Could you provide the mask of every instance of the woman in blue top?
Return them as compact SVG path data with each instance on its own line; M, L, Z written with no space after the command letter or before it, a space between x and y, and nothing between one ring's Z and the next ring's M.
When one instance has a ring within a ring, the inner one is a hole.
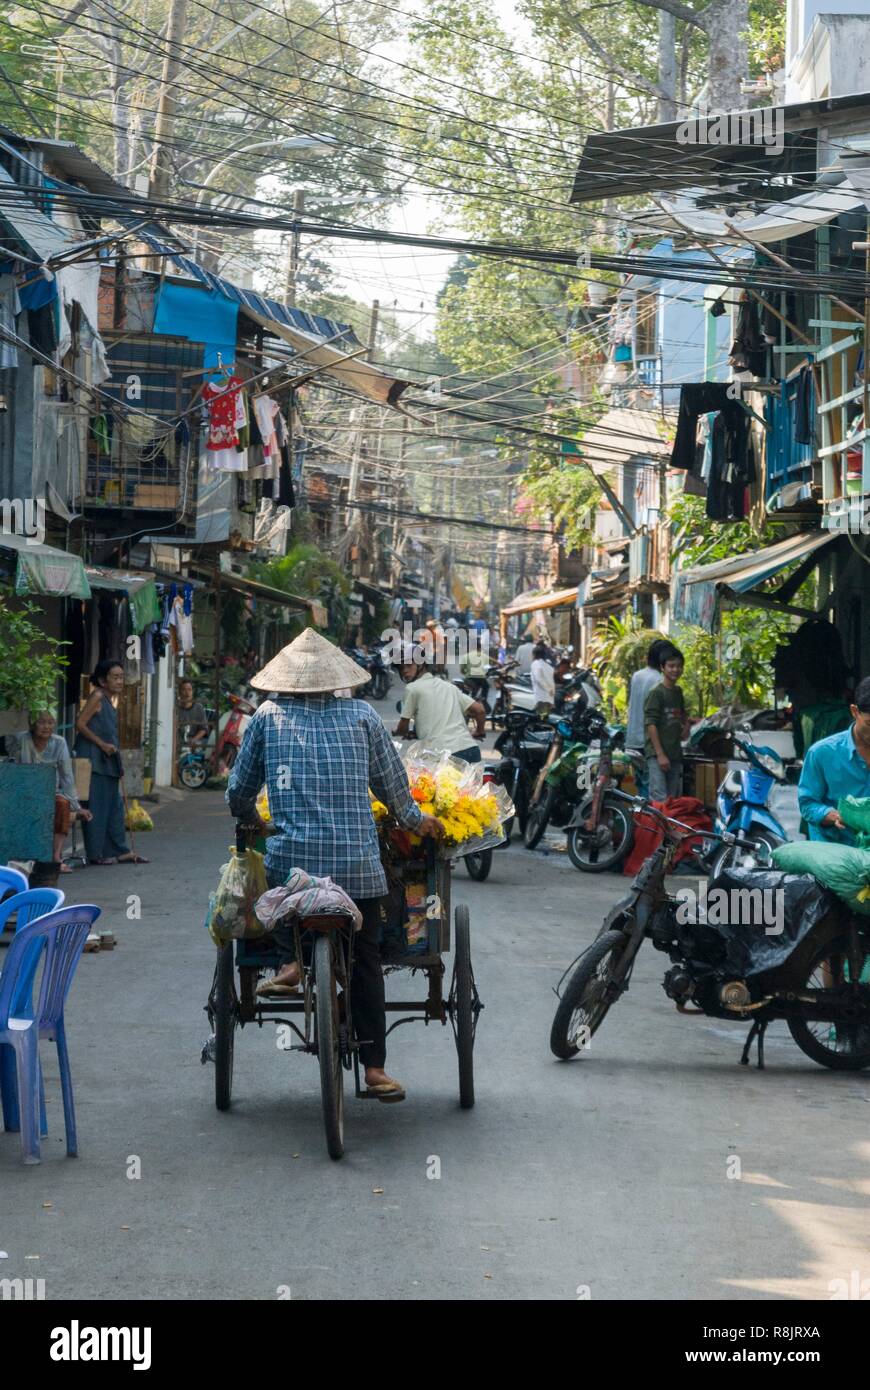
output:
M148 861L134 853L127 844L123 800L119 789L123 770L119 753L118 717L112 700L123 689L123 669L117 661L107 659L98 663L90 679L93 689L76 722L77 739L75 749L77 756L89 758L91 765L91 780L88 802L91 818L83 827L86 854L90 864L105 865L123 862L144 863Z

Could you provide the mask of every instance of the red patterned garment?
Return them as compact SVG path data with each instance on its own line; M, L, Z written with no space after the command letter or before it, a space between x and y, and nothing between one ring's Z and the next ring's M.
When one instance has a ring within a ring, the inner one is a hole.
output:
M202 395L208 411L209 421L209 431L207 445L208 450L239 449L237 426L237 404L239 389L242 384L242 380L234 375L225 382L214 383L208 382L204 385Z

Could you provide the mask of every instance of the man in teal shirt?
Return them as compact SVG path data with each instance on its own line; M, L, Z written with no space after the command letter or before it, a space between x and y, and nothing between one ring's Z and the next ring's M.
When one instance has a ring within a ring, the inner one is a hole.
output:
M854 722L849 729L821 740L810 747L806 754L798 788L798 797L801 814L806 823L810 840L823 840L844 844L855 844L855 836L844 824L837 810L839 801L849 796L860 798L870 797L870 677L865 677L858 685L850 712Z

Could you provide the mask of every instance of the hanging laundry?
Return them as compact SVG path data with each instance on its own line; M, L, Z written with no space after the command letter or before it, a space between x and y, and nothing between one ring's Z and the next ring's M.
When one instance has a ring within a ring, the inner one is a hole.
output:
M155 622L148 625L141 636L141 675L153 675L155 671L154 637L159 633L159 625Z
M225 471L240 471L247 467L246 453L240 448L239 427L245 424L244 401L240 399L241 379L234 375L215 384L207 380L202 389L202 397L206 407L208 422L207 455L210 468Z
M696 456L696 435L699 416L723 410L740 413L740 406L728 396L728 386L724 383L704 382L682 385L680 395L677 429L670 461L671 467L692 471Z
M260 433L262 437L264 461L270 461L278 455L279 447L276 435L276 418L279 413L279 404L268 395L260 395L254 401L254 408Z
M192 655L194 648L192 620L191 616L184 611L184 598L180 595L173 600L169 621L170 629L174 630L176 638L178 651L187 656Z
M767 345L761 333L757 300L745 291L740 296L736 334L731 351L730 362L735 371L748 371L757 377L765 376L767 371Z

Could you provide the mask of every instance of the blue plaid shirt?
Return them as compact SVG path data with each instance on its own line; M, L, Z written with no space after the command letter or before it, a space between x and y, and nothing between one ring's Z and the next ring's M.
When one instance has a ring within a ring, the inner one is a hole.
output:
M316 875L328 875L356 900L382 896L387 889L369 797L369 788L392 810L400 824L412 831L420 826L421 814L410 794L407 775L382 719L366 702L327 694L273 698L260 705L247 727L240 752L229 779L227 798L233 816L250 816L261 787L266 784L271 816L280 833L268 838L266 860L270 881L282 882L294 867Z

